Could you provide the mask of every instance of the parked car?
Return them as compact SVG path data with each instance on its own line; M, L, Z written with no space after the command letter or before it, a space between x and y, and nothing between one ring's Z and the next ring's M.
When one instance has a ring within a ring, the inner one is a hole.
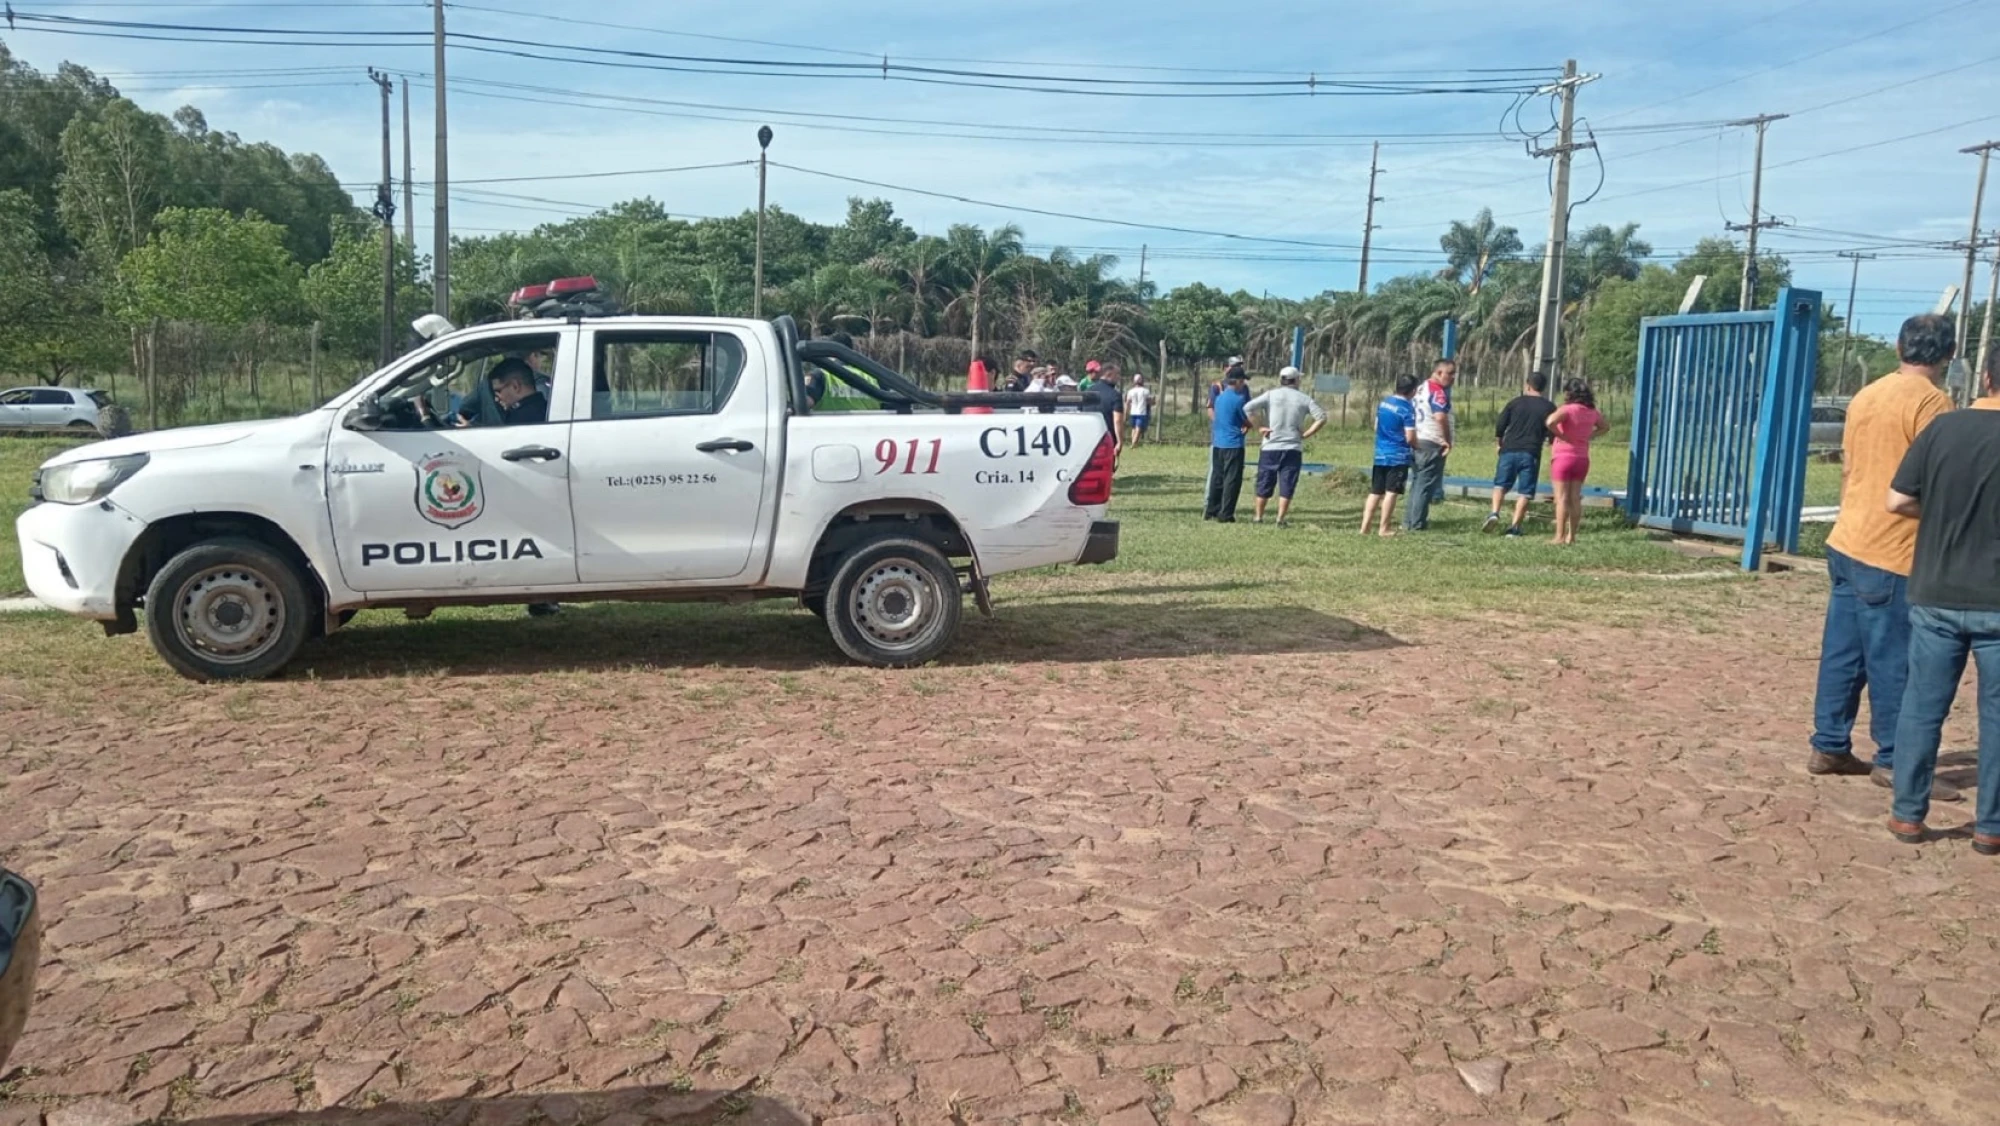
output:
M0 1074L5 1074L5 1063L23 1030L34 994L34 981L39 961L41 926L35 889L25 879L0 868Z
M291 418L163 431L72 448L41 466L18 527L28 588L52 608L103 622L109 634L146 629L163 660L191 679L253 679L277 674L313 636L335 629L361 608L401 608L419 617L438 606L587 601L793 598L824 619L839 650L862 664L918 666L942 653L957 633L964 594L989 611L988 577L1055 564L1104 564L1118 555L1118 523L1104 519L1116 456L1101 397L1068 393L939 395L835 341L799 341L794 321L592 314L559 302L555 314L444 331L319 409ZM542 401L519 425L470 424L503 417L489 374L531 375L540 356L551 387L514 402ZM804 392L808 362L876 402L876 411L814 412Z
M30 430L83 431L98 432L101 409L111 406L110 396L100 391L59 387L26 387L0 392L0 430L13 431Z
M1809 447L1838 449L1842 446L1845 416L1847 407L1845 400L1816 400L1811 408L1809 432Z

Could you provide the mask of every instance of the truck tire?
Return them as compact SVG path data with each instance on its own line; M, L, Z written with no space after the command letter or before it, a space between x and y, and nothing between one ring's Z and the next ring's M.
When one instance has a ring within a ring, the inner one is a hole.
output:
M305 583L292 563L266 545L246 538L223 538L193 545L172 558L153 578L146 595L145 618L150 641L161 658L184 677L198 681L264 679L277 673L294 658L310 634L314 618L323 611L311 605Z
M852 660L877 667L902 668L923 665L944 651L954 639L961 616L961 594L957 576L948 559L931 544L913 538L889 536L860 543L839 560L827 589L825 619L836 645Z

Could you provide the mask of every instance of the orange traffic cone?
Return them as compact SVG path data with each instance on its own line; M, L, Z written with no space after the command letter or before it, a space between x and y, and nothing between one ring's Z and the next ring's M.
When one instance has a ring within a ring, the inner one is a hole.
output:
M984 393L990 391L989 375L982 360L974 359L969 366L967 389L968 394ZM984 415L993 413L991 407L966 407L963 413Z

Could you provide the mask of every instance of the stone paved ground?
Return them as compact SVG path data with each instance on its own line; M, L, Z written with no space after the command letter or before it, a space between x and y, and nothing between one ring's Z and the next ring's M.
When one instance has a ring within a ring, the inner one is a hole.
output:
M242 1123L329 1107L310 1121L479 1123L695 1121L901 1123L995 1120L1284 1126L1288 1123L1990 1123L2000 1100L1999 864L1974 857L1962 836L1911 849L1881 831L1886 795L1862 779L1809 780L1800 769L1818 587L1776 580L1716 624L1540 635L1480 622L1353 638L1345 653L948 668L911 673L718 669L311 681L197 691L162 682L143 729L11 699L0 853L41 879L50 904L49 965L0 1125L111 1126L157 1116ZM1934 820L1963 829L1963 805Z

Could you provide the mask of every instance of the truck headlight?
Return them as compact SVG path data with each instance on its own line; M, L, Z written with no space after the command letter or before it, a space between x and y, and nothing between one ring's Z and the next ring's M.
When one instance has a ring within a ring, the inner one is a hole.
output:
M141 470L150 460L145 453L124 456L80 461L45 469L41 475L40 486L44 499L52 503L76 505L93 503L104 498L118 486Z

